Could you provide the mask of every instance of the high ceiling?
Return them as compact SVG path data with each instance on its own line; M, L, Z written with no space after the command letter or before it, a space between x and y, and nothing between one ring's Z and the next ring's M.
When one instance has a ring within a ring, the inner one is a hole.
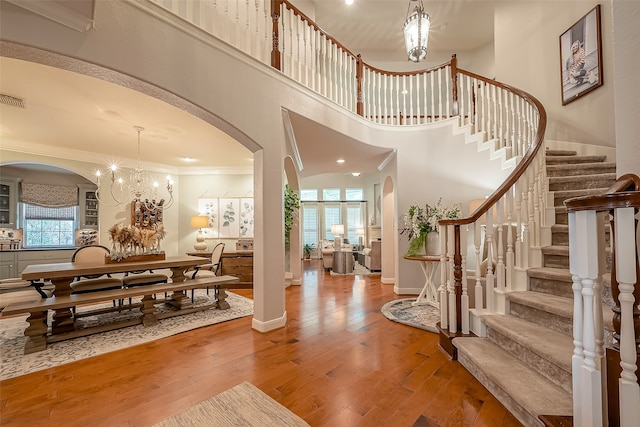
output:
M191 115L152 98L107 82L57 69L0 57L0 93L23 98L26 105L24 109L0 104L0 137L4 148L30 150L95 162L97 153L105 162L112 160L135 159L137 136L134 126L142 126L146 129L141 135L141 149L144 160L154 164L167 165L173 169L223 170L252 171L252 153L223 132ZM362 53L365 58L402 64L404 60L401 28L407 12L408 0L357 0L349 7L341 0L292 1L306 12L310 2L315 6L315 21L326 31L355 53ZM446 58L452 53L471 49L491 42L493 31L493 2L473 0L424 1L426 11L431 15L432 29L429 44L430 52L443 52ZM358 157L358 172L374 172L386 154L381 149L367 146L337 135L324 141L323 151L312 150L312 144L317 138L318 128L307 120L293 120L296 138L305 168L304 175L345 171L335 163L335 150L327 146L330 141L340 147L343 157Z

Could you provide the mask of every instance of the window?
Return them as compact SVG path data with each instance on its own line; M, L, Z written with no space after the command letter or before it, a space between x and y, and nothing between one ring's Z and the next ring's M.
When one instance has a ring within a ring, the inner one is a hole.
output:
M24 203L24 211L25 247L62 247L66 246L71 247L75 245L75 223L77 207L50 208L37 206Z
M317 245L318 241L318 209L317 204L313 203L308 203L302 205L302 242L303 246L306 244Z
M302 189L300 192L300 200L303 201L317 201L318 199L318 190L316 189Z
M340 189L338 188L326 188L324 189L323 190L323 200L326 201L339 201L341 200L340 193Z
M364 200L364 190L361 188L347 188L346 191L346 200L349 201L359 201Z
M324 240L332 240L337 236L331 233L331 226L335 224L342 224L341 213L341 209L339 204L332 204L326 203L324 206Z
M346 236L351 244L359 244L359 240L358 229L363 229L363 216L364 214L362 204L352 202L347 204L346 213L347 213L347 217L345 230Z

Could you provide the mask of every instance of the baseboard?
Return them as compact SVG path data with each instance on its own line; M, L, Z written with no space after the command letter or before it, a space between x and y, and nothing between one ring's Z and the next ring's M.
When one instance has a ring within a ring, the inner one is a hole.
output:
M395 282L395 278L391 277L392 278L381 277L381 283L384 284L394 284Z
M262 322L258 320L254 317L252 320L252 329L263 333L271 331L280 328L285 327L287 319L287 314L285 310L282 317L270 320L266 322Z
M397 285L394 285L394 292L398 295L419 295L422 290L422 288L404 288L400 289Z

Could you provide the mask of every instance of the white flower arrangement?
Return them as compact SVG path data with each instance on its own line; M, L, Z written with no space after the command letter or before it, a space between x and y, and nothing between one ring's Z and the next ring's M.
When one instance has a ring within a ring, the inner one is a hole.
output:
M434 231L439 231L438 226L438 222L443 219L449 219L458 218L461 212L461 204L455 204L449 207L442 206L442 199L439 199L435 205L431 206L426 204L424 208L416 204L410 206L408 210L401 217L403 227L400 230L400 234L406 234L410 242L410 246L406 256L415 256L424 245L424 240L427 233Z

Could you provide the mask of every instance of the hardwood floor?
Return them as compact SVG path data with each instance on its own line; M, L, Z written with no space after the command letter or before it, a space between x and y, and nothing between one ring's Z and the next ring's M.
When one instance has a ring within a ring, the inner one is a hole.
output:
M400 297L393 293L393 285L381 285L379 276L333 276L322 270L321 261L306 262L302 285L286 289L287 327L264 334L251 330L251 316L181 334L138 346L0 382L0 423L4 426L147 426L191 406L243 381L249 381L314 426L471 426L504 427L521 425L499 402L458 363L450 361L437 347L437 335L387 320L380 312L382 304ZM252 291L236 291L250 297Z

